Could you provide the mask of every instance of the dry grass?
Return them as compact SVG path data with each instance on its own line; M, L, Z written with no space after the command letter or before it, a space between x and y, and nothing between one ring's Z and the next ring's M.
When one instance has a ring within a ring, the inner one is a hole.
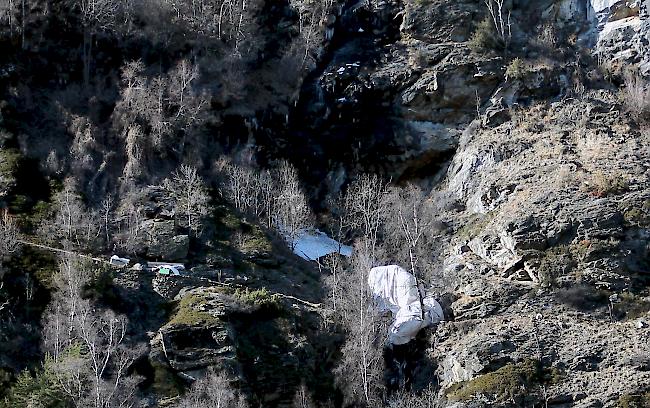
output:
M625 88L621 90L621 98L626 108L637 122L642 123L647 123L650 119L650 84L642 78L637 73L628 72L625 76Z

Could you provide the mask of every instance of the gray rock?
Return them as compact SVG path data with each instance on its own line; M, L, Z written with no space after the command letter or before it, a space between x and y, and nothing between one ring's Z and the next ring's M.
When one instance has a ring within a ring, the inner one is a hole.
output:
M153 258L165 261L180 261L186 259L189 249L189 235L177 235L175 231L174 220L146 220L140 227L146 232L147 240L147 256Z

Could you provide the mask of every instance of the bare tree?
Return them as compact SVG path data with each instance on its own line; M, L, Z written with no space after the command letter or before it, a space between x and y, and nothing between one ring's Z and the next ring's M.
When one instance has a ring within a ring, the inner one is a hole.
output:
M436 207L432 199L428 198L422 189L414 185L409 185L403 188L392 188L385 198L384 205L389 215L386 222L386 234L392 241L395 246L406 246L411 272L416 278L422 276L419 270L418 253L431 242L427 239L435 233L438 223L435 215Z
M276 198L274 208L274 223L276 227L284 236L292 250L295 248L297 238L307 229L311 226L312 214L305 195L300 185L297 171L292 165L287 162L283 161L275 171L276 189Z
M94 37L99 30L107 30L113 28L115 24L116 17L120 3L112 0L73 0L73 6L79 10L83 29L83 44L82 49L83 73L84 83L88 86L90 79L90 73L92 62L93 45Z
M0 22L9 26L9 36L13 37L15 26L16 0L0 0Z
M325 256L323 260L324 266L330 271L330 275L326 277L325 283L329 291L332 310L337 313L339 305L341 302L342 293L341 286L341 278L343 271L344 263L342 257L339 253L332 253Z
M9 304L10 303L8 299L7 299L3 297L7 295L3 295L4 281L0 280L0 295L2 295L2 297L0 298L2 301L0 304L0 312L2 312Z
M302 48L301 63L302 68L309 66L314 65L316 61L315 56L311 55L317 47L321 46L327 35L326 25L328 16L333 12L334 1L330 0L321 1L315 0L291 0L289 3L296 11L298 15L300 48Z
M44 240L51 242L59 242L66 246L72 246L78 248L90 248L96 245L95 239L101 235L101 223L98 214L88 209L75 189L73 180L65 179L63 189L54 195L53 202L53 207L54 213L52 218L45 221L39 228L39 233Z
M142 223L145 219L142 206L138 201L137 195L132 192L125 194L116 212L119 221L117 225L118 229L118 235L117 244L127 252L134 253L142 242L144 232L141 228Z
M502 42L504 49L508 49L512 35L511 24L511 11L504 8L504 4L505 0L482 0L487 7L495 29L499 38Z
M270 229L273 225L273 212L276 189L276 181L268 170L256 170L254 166L253 158L249 157L245 160L249 163L236 163L229 159L223 158L218 161L216 166L223 178L220 190L222 195L240 211L256 218L263 222Z
M388 184L377 176L364 174L355 180L350 184L344 197L344 204L345 216L348 220L350 228L356 230L357 236L363 236L371 244L371 256L374 256L374 250L378 240L378 235L384 221L385 211L383 204L384 199L388 191L387 186Z
M214 368L210 368L205 376L193 383L191 388L178 404L178 408L192 408L196 407L209 408L245 408L248 406L243 398L236 390L223 372L217 372Z
M187 165L181 165L179 169L173 173L172 178L164 181L163 185L170 195L175 199L176 213L185 216L189 230L196 233L200 230L201 224L201 219L207 215L209 210L209 197L205 184L194 167Z
M100 204L100 215L102 222L105 235L106 247L110 246L111 240L111 234L114 222L114 201L111 196L107 196Z
M294 397L293 406L295 408L316 408L316 405L309 394L307 387L302 383L296 392Z
M90 300L82 298L82 292L92 279L93 273L89 270L90 265L83 264L74 259L63 258L55 282L58 289L54 294L52 301L44 314L44 345L52 359L57 381L64 392L73 402L76 407L86 407L91 406L97 408L132 407L135 403L136 378L127 376L127 371L134 361L141 353L141 347L126 344L127 319L108 310L102 310L93 306Z
M228 159L222 158L217 165L220 171L224 176L221 192L226 199L233 204L235 208L244 213L255 213L257 216L257 205L256 207L259 184L255 182L257 177L254 170L249 166L234 163Z
M118 117L125 121L123 134L126 139L127 153L135 159L148 158L143 154L150 149L164 154L169 147L174 150L181 156L185 148L189 129L201 121L209 98L196 83L199 76L198 68L186 60L181 60L169 72L152 77L145 75L145 65L139 60L126 63L122 68L121 77L122 82L121 99L117 106ZM141 133L144 128L149 130L148 138ZM136 123L142 123L143 126L135 127Z
M385 333L385 325L381 321L374 307L371 294L367 284L367 274L373 263L373 244L365 238L356 243L350 271L343 275L341 287L342 291L339 313L345 329L346 337L345 343L341 349L342 357L339 365L336 369L337 382L342 389L347 403L370 407L380 406L383 389L383 359L382 350Z
M0 262L6 259L6 258L19 251L21 247L19 231L13 219L10 217L7 209L3 209L0 221Z

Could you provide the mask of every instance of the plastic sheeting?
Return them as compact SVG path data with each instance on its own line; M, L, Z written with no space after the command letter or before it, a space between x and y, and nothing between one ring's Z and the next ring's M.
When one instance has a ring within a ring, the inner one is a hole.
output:
M294 242L294 253L306 260L314 260L332 253L339 253L344 256L350 256L352 252L352 248L349 246L343 245L320 231L317 230L312 232L305 232L298 237Z
M122 267L129 265L130 259L126 258L122 258L116 255L112 255L110 259L110 264L115 266Z
M406 344L416 336L420 329L444 320L443 310L439 303L431 297L422 297L421 303L421 292L413 275L398 265L390 265L372 268L369 274L368 283L379 311L383 312L390 311L395 319L389 330L388 342L395 345Z
M162 275L175 276L180 276L180 273L177 267L178 266L167 265L159 266L158 273Z

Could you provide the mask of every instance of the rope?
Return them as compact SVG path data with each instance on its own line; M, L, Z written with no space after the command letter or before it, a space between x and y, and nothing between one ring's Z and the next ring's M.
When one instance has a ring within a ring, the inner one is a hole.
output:
M31 242L22 240L16 240L22 244L47 250L55 252L79 257L101 263L107 264L113 266L110 262L103 259L90 256L67 250L65 250ZM275 292L271 292L272 295L276 295L285 299L291 300L316 310L321 310L322 308L320 303L313 303L296 297L291 295L287 295L283 293ZM194 277L188 276L188 277L208 282L213 285L234 288L247 289L246 286L215 281L211 279L202 277Z
M91 260L97 262L112 265L110 262L103 259L90 256L71 251L52 247L27 241L21 240L16 241L20 243L26 245L43 249L48 250L54 252L75 256Z

